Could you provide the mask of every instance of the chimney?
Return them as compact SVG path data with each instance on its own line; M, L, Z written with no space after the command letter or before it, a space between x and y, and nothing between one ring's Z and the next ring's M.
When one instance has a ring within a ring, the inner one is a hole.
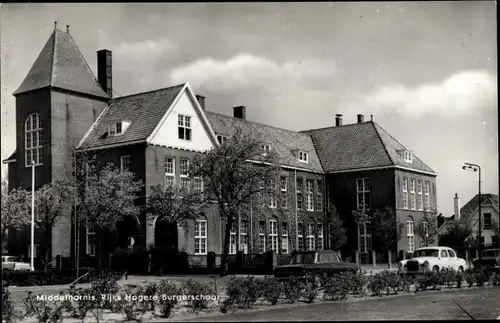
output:
M364 121L364 115L362 114L358 114L357 117L357 122L359 123L363 123Z
M241 120L246 120L246 107L244 106L236 106L238 107L233 107L233 116L236 118L243 119Z
M460 219L460 200L457 193L455 193L454 202L454 210L455 218L456 220Z
M342 114L336 114L335 121L335 126L341 126L342 124Z
M205 96L200 95L196 95L196 98L199 104L204 111L205 109Z
M54 30L58 29L57 28L57 21L54 21Z
M66 25L66 32L69 33L70 25Z
M113 97L112 82L112 51L104 49L97 52L97 58L98 82L103 89L108 95L111 99Z
M373 121L373 115L371 113L370 117L370 121L374 122Z

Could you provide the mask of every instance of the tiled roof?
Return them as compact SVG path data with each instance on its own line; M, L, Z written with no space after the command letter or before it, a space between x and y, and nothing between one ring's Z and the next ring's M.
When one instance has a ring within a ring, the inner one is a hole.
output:
M422 171L434 173L427 165L414 155L412 164L404 161L402 152L407 149L390 135L381 127L372 121L340 126L309 130L303 132L311 135L313 141L325 172L334 172L368 168L382 167L401 166L418 171Z
M151 134L184 86L185 84L178 85L153 91L113 99L107 109L101 115L82 142L77 149L103 146L113 144L144 140ZM132 122L123 135L113 136L105 136L111 122L127 121Z
M216 134L230 136L234 134L237 128L241 129L244 133L251 134L254 138L270 145L272 150L276 151L280 159L280 165L289 166L322 172L322 168L314 146L311 137L306 134L278 128L232 117L208 111L204 111ZM308 153L309 162L307 164L299 161L296 153L300 150Z
M15 95L34 90L50 86L86 94L102 98L109 98L100 86L91 70L70 34L56 29L51 35L22 83L19 87L13 94Z

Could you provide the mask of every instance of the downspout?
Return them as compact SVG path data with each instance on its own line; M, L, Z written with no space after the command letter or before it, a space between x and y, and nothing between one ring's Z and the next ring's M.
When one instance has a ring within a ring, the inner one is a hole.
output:
M327 210L328 206L327 204L328 196L327 191L326 174L323 174L323 187L324 191L323 200L323 214L324 218L323 223L324 223L323 228L324 232L323 233L324 239L323 244L323 248L327 250L331 249L330 248L329 225L327 219Z
M295 250L299 251L298 250L299 241L298 232L298 211L297 206L298 208L297 199L297 172L298 171L294 170L294 184L296 196L295 201L295 215L296 225L295 229L296 233L296 241Z

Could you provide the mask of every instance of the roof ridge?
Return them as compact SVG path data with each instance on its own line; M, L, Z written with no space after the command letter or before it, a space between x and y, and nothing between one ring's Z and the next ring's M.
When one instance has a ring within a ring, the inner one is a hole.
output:
M382 145L384 148L384 150L388 157L391 163L395 166L396 164L388 150L388 149L386 146L386 145L373 121L369 121L372 125L378 138L382 144ZM379 126L381 129L383 128ZM388 132L384 130L386 133ZM389 135L390 137L390 134ZM392 136L391 137L392 139Z
M338 128L342 127L355 126L357 125L371 123L369 122L376 123L373 121L367 121L359 123L354 123L346 124L338 126L330 126L318 128L311 129L307 130L302 130L298 132L305 133L303 132L317 131L332 128Z
M65 33L64 32L59 30L59 32L63 33L66 34L73 43L78 53L83 60L95 83L103 92L109 99L109 96L104 90L99 83L95 75L90 67L90 66L84 56L81 52L78 45L71 35L71 34L67 32Z
M49 85L50 87L54 86L52 84L54 68L55 62L56 43L57 36L56 38L56 32L58 31L57 27L56 27L53 32L53 38L51 63L50 68L49 81Z
M206 110L205 113L207 112L228 118L236 119L242 122L250 123L268 127L279 130L290 132L307 136L312 139L310 135L305 133L288 129L282 128L257 122L244 119L237 118L224 114L212 111Z
M135 96L137 96L145 94L149 94L154 92L158 92L160 91L169 89L177 87L183 86L188 82L185 82L183 83L167 87L165 87L153 90L142 92L137 93L124 96L122 96L112 99L113 101L125 98L129 98Z

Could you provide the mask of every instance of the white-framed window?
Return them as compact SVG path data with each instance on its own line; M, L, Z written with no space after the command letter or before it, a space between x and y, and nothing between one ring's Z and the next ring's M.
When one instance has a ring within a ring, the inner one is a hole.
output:
M195 227L195 255L206 255L207 253L207 221L205 220L196 220Z
M124 156L121 156L120 159L120 168L121 172L128 171L130 171L130 156L128 155Z
M318 244L317 249L319 250L323 250L324 248L324 233L323 235L324 230L324 226L322 223L318 223Z
M370 178L358 178L356 182L357 184L357 200L358 210L359 210L366 209L364 210L370 209L371 204L370 189Z
M318 211L322 211L323 209L323 189L324 189L322 180L318 180L317 182L316 203L316 210Z
M403 192L402 196L403 200L403 206L402 204L403 209L408 209L408 179L409 178L405 177L403 179Z
M92 228L89 226L87 226L86 229L86 254L90 255L91 256L95 256L96 254L96 237L94 228Z
M415 179L411 178L410 179L410 208L411 210L415 210L416 208L416 202L415 185Z
M189 172L190 160L188 159L184 158L180 159L180 180L181 188L183 188L189 190L190 184Z
M304 230L303 223L298 223L297 227L298 234L297 232L298 240L298 251L304 251Z
M288 178L285 176L281 176L280 179L280 188L281 196L280 203L280 207L285 209L288 207L287 202L288 197L287 192Z
M258 245L259 249L259 253L261 254L266 252L266 245L265 226L265 221L259 221L259 232L258 230L259 238L259 243Z
M270 181L270 186L268 194L269 194L269 207L272 208L276 208L277 206L276 186L275 180L273 179L272 179Z
M217 139L220 145L221 143L221 145L224 144L224 142L228 140L228 137L223 135L217 134Z
M271 146L267 144L261 144L262 155L265 156L267 156L269 153L271 149Z
M302 187L303 185L302 178L297 178L296 181L296 195L297 205L297 209L303 209L303 204Z
M367 253L371 252L372 248L372 232L371 223L369 222L363 222L363 221L358 223L358 235L359 239L360 251L362 253Z
M287 254L289 251L288 231L288 224L287 222L283 222L282 224L281 231L281 251L283 254Z
M307 224L307 234L306 238L307 244L307 250L315 250L315 243L314 226L313 224Z
M236 236L237 234L236 229L236 225L234 221L231 226L230 235L229 254L236 254Z
M415 247L414 236L414 222L412 219L408 219L406 224L407 228L407 232L408 250L409 252L413 252Z
M28 167L35 165L35 166L43 164L43 129L42 118L39 113L32 113L26 118L25 125L25 166Z
M178 138L184 140L191 140L191 117L189 116L182 115L178 115Z
M417 210L423 211L423 183L421 179L417 180L417 196L416 200Z
M427 211L431 210L430 209L430 183L429 181L425 181L424 190L424 209Z
M306 205L307 211L313 211L314 209L314 204L313 195L314 193L313 182L314 184L313 180L308 179L307 181L306 179Z
M196 193L203 194L204 190L204 182L203 178L199 177L195 177L193 180L193 191Z
M278 228L277 221L275 220L271 220L269 221L270 229L269 234L269 238L271 245L271 250L276 251L274 252L279 253L278 238Z
M175 158L173 157L165 157L165 187L174 186L175 184Z
M307 152L299 151L299 161L304 163L308 163L308 154Z
M240 238L240 250L242 250L244 254L248 254L249 242L249 222L246 220L241 220L240 225L240 230L239 234Z
M413 157L413 156L412 152L408 151L404 151L404 160L409 163L412 163Z

